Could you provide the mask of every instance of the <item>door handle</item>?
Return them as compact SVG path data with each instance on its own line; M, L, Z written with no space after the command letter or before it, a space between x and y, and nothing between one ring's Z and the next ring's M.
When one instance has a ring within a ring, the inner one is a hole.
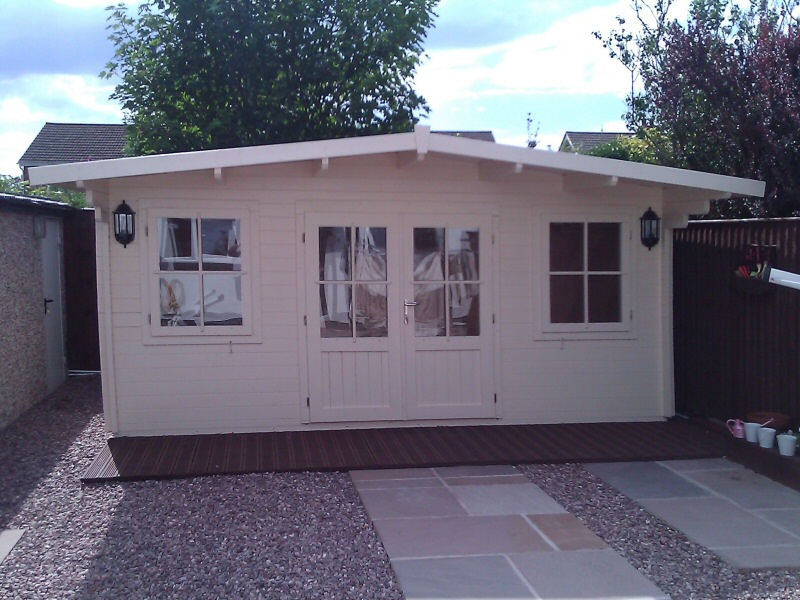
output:
M44 313L47 314L48 314L48 305L54 301L55 300L51 299L44 298Z
M409 322L409 317L408 308L418 306L419 302L415 301L411 301L405 300L404 303L404 323L407 325Z

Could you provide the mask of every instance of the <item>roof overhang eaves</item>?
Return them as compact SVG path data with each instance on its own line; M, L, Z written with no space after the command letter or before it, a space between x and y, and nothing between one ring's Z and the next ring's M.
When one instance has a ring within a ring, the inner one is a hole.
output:
M89 189L92 181L192 171L276 164L401 152L440 154L489 162L513 164L519 169L530 168L553 171L562 174L578 174L604 176L648 186L657 186L674 193L678 200L684 199L686 189L698 192L709 199L736 196L764 196L765 184L755 180L562 152L554 152L486 142L462 137L430 134L430 127L418 127L414 132L303 142L137 157L37 167L29 171L32 185L81 183Z

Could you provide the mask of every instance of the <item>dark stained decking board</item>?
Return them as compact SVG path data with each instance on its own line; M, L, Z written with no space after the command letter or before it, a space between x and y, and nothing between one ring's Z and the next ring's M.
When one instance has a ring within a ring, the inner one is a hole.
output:
M726 451L725 439L719 432L711 431L694 424L677 420L669 422L471 426L388 428L255 433L111 438L82 477L83 482L193 477L216 474L237 474L276 471L317 471L469 465L581 462L649 461L721 457Z

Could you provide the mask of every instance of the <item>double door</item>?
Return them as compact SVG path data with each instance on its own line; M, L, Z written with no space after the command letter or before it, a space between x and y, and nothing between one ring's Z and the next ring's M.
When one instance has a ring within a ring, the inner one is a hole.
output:
M305 218L307 340L308 358L309 419L314 422L484 418L495 415L492 307L492 217L483 215L469 216L378 214L355 217L333 214L308 214Z

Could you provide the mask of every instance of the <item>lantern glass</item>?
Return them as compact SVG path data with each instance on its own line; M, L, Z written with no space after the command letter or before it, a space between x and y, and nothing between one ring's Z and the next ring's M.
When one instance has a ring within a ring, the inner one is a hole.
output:
M125 247L135 239L135 213L123 199L122 204L113 212L114 224L114 234L117 241Z
M660 239L660 222L661 220L651 207L640 217L641 228L641 243L650 250L653 246L657 245Z

